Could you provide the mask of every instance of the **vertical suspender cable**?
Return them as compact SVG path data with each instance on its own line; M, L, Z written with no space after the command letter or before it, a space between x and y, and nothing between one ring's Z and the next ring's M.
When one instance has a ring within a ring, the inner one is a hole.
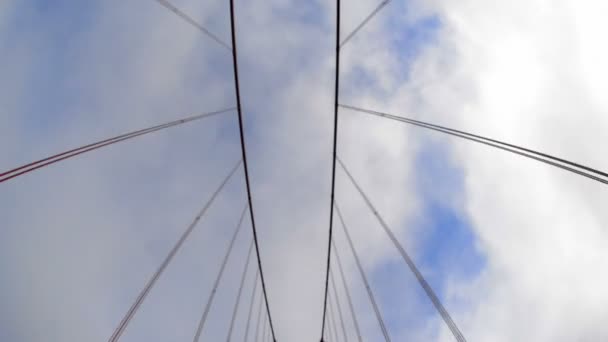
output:
M249 332L251 319L255 301L259 276L259 269L256 268L256 274L254 278L254 285L251 297L250 306L248 314L245 332L243 341L246 342L248 341Z
M261 317L262 309L264 301L263 300L263 296L260 296L260 300L258 308L256 323L256 328L254 336L254 341L257 342L259 341L259 332L261 321Z
M266 325L267 320L267 316L264 311L263 314L263 321L262 326L261 341L265 341L264 340L266 334L267 324Z
M333 309L333 304L331 300L331 293L328 297L328 311L330 319L330 321L334 339L335 342L339 342L340 340L338 336L339 334L337 328L337 326Z
M379 324L383 334L386 342L390 342L391 341L377 304L370 286L364 271L353 243L342 215L336 201L334 207L335 205L336 212L341 222L342 227L355 260L358 269L365 286L368 295L371 302L377 318Z
M442 304L441 302L431 287L423 276L419 271L415 264L378 212L369 199L355 180L341 160L338 158L340 164L347 175L379 222L382 227L390 239L401 255L403 259L410 269L439 313L457 341L462 342L467 342L464 336L460 331L458 327Z
M348 339L344 322L344 317L343 313L338 294L335 283L335 279L333 271L330 268L330 275L331 279L330 280L334 295L333 297L337 306L338 315L341 327L343 340L346 342Z
M355 329L357 336L359 342L363 342L359 326L358 321L356 317L354 308L348 287L346 282L346 278L343 269L339 253L334 240L332 240L332 244L334 251L335 257L341 277L342 282L345 292L349 306Z
M201 334L203 330L209 312L220 282L224 272L227 262L231 254L234 244L239 232L240 232L247 209L247 205L246 204L240 216L237 226L230 241L228 248L225 254L221 265L215 280L210 294L206 303L194 337L193 342L198 342Z
M247 258L244 267L243 274L241 278L239 287L236 300L231 319L228 331L227 342L231 341L235 320L237 315L244 285L247 275L249 267L251 256L253 249L253 239L250 244L249 249L247 254Z
M161 264L152 277L141 291L135 301L125 315L109 339L110 342L114 342L118 341L120 337L154 285L181 247L201 218L206 212L228 181L236 171L240 165L241 161L239 161L228 174L203 208L198 214L190 225L185 231Z

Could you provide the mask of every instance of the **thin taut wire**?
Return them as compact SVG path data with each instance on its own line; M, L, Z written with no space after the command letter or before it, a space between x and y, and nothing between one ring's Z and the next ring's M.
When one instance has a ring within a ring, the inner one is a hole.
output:
M232 48L226 43L219 38L202 25L189 16L185 13L166 0L155 0L160 4L167 9L171 11L206 35L225 48L229 51L232 51Z
M136 299L110 337L108 342L114 342L118 341L120 337L156 282L170 263L202 217L206 212L228 181L236 171L242 162L239 160L212 195L210 198L189 226L184 232L154 274L141 291Z

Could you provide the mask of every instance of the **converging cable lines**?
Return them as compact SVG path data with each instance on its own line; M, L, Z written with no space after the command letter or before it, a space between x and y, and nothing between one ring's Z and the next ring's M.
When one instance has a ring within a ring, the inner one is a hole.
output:
M331 299L331 293L329 296L328 307L328 311L330 319L331 329L332 332L334 337L334 341L336 342L340 342L338 335L337 327L334 314L333 305Z
M155 0L162 6L171 11L206 35L225 48L229 51L232 51L232 48L230 46L193 19L182 11L166 0Z
M346 224L337 203L335 201L334 206L337 214L351 250L353 254L359 273L363 281L369 298L374 310L377 319L385 340L386 342L390 342L391 340L387 330L385 324L378 306L368 281L367 277L361 264L360 260L353 243Z
M139 136L158 131L175 126L231 111L237 109L233 107L221 110L192 116L177 120L126 133L92 143L60 153L32 162L4 172L0 173L0 183L7 181L11 179L28 173L47 166L76 156L94 150Z
M234 244L243 224L243 220L244 220L247 209L247 205L246 204L241 214L236 228L231 239L228 247L217 275L205 306L194 337L193 342L198 342L202 333L209 312L222 277L227 263L232 251Z
M242 162L239 160L224 179L198 214L193 221L185 231L161 264L152 277L146 284L109 339L109 342L114 342L118 341L120 337L139 308L154 285L193 230L202 217L214 201L217 196L221 191L229 180L234 174Z
M243 119L240 96L240 90L238 72L238 60L236 38L234 0L230 0L230 14L231 34L232 46L233 68L235 92L239 129L240 141L244 173L249 207L250 217L260 276L264 298L266 305L266 309L270 328L272 333L273 341L277 341L271 316L262 264L255 220L254 209L252 202L251 188L247 161L246 148ZM337 109L337 101L336 106Z
M335 55L335 68L334 111L333 136L332 170L331 177L331 187L329 213L329 225L327 254L327 258L325 278L325 283L321 333L321 342L323 342L326 319L329 278L331 255L331 246L333 227L333 211L335 188L336 160L337 152L338 117L339 91L340 38L340 0L336 0L336 20Z
M254 278L254 285L251 297L250 305L248 314L247 319L245 332L243 341L246 342L249 340L248 339L252 314L254 307L255 300L257 292L258 281L259 277L259 270L260 269L256 268L256 274Z
M544 153L516 145L474 134L416 120L376 111L370 110L348 105L340 104L341 107L364 113L397 121L443 133L496 148L538 161L579 175L608 185L608 173L583 165Z
M436 294L423 276L419 271L415 264L388 226L377 210L373 205L370 200L355 180L339 157L338 161L344 171L350 180L362 197L367 205L374 215L390 239L401 255L403 259L410 269L441 316L444 321L448 326L457 341L462 342L467 342L464 336L460 331L458 327L440 301Z
M249 268L250 261L253 249L253 240L252 238L247 254L247 258L244 267L236 299L232 314L227 337L227 342L231 341L234 325L238 311L241 297L242 296L242 292Z
M348 337L347 335L345 326L343 313L335 283L335 278L332 270L330 268L330 280L333 291L333 297L337 306L337 308L343 339L346 342L348 341Z
M255 342L258 342L259 340L259 333L261 322L262 311L263 305L263 298L261 295L260 298L257 314L256 323L256 327L254 337Z
M359 342L363 342L359 326L358 321L356 317L354 308L349 290L347 284L342 265L340 255L336 247L334 239L332 241L332 246L334 250L335 259L337 263L341 278L342 282L350 309L351 315L357 336ZM333 280L333 272L332 274L332 282Z
M383 0L358 26L340 43L339 47L341 48L359 31L384 7L391 1L389 0Z

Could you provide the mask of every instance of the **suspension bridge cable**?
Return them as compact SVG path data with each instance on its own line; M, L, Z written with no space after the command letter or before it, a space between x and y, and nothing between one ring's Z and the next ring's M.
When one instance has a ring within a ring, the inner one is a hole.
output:
M262 328L261 341L265 341L264 340L266 334L267 324L267 315L263 313L263 319Z
M233 50L230 46L193 19L182 11L166 0L156 0L159 4L166 8L174 13L182 19L187 22L212 39L216 42L221 45L229 51Z
M541 152L482 136L420 121L381 112L340 104L341 107L349 109L363 113L377 116L440 132L493 147L525 157L580 175L608 185L608 180L600 177L608 177L608 173L583 165L560 158Z
M370 200L348 170L340 158L338 156L338 161L344 171L350 180L362 197L392 242L395 246L410 269L441 316L442 318L449 328L457 341L462 342L466 342L465 338L433 290L403 247L399 242L392 231L381 216Z
M384 7L391 1L389 0L383 0L358 26L340 43L339 47L342 48L344 44L345 44L364 26Z
M341 341L338 337L338 331L333 308L333 304L331 300L332 297L330 292L328 303L328 309L331 325L332 330L334 337L334 341L337 342Z
M326 329L323 334L321 342L325 342L329 341L328 336L328 330L330 329ZM326 318L324 319L327 319L327 315Z
M347 335L345 326L344 321L344 317L337 290L335 283L335 279L333 271L330 268L330 280L332 287L334 295L333 297L336 304L340 323L342 332L343 340L346 341L348 340L348 335Z
M202 333L209 312L222 277L229 258L231 254L234 244L243 224L243 220L244 220L247 209L247 205L245 205L240 216L237 226L233 234L223 259L219 270L214 282L213 286L206 303L194 337L192 342L198 342Z
M327 255L325 282L323 308L323 314L321 332L321 341L323 341L324 332L326 320L325 319L327 308L328 287L331 256L331 245L333 230L333 209L335 189L336 160L337 152L338 117L339 91L340 39L340 0L336 0L336 24L335 57L335 71L334 108L333 143L331 182L331 188L329 212L329 223Z
M256 328L254 336L254 341L257 342L259 341L259 333L261 320L261 316L263 304L263 298L264 297L260 296L260 300L258 308L256 323Z
M326 338L325 342L330 341L332 341L333 332L332 329L330 322L330 317L329 312L326 317L327 317L327 321ZM335 340L334 342L336 342Z
M339 208L337 201L334 204L335 209L341 223L342 228L354 257L359 273L363 281L369 298L371 302L377 319L383 334L386 342L390 342L391 341L378 306L362 266L360 260L353 243L346 224Z
M109 339L109 342L114 342L118 341L120 337L146 297L154 285L193 230L202 217L214 201L217 196L221 191L240 165L241 161L239 160L224 179L198 214L193 221L184 232L160 265L150 280L146 284L113 333Z
M270 306L268 300L266 285L263 271L259 245L257 232L254 215L254 209L252 199L250 181L247 161L243 119L240 96L240 90L238 72L238 60L236 38L234 0L230 0L230 14L231 34L232 46L233 68L235 92L239 129L240 141L245 179L247 193L249 206L250 217L254 240L262 289L265 301L267 314L268 314L269 325L272 333L273 341L276 341L276 337L270 311Z
M250 261L253 249L253 241L252 239L247 253L247 257L242 274L243 274L241 278L236 300L235 303L228 331L227 342L231 341L235 320L238 312L240 301L242 294L242 292L249 268Z
M356 317L354 308L351 297L350 292L347 285L346 278L342 266L340 255L337 248L334 240L332 240L332 244L334 251L335 259L338 266L339 271L341 278L343 287L345 291L351 314L357 336L359 342L363 342L359 326L358 321Z
M254 284L253 291L251 297L250 306L247 319L246 327L244 335L244 342L247 342L248 340L250 325L252 313L254 306L255 299L257 291L256 292L257 288L259 276L259 269L256 268L256 274L254 278Z
M193 121L198 120L223 113L234 110L236 108L230 108L221 110L192 116L158 125L134 131L105 139L76 148L47 157L15 168L1 173L0 176L0 183L4 182L16 177L55 163L90 151L142 135L154 132Z

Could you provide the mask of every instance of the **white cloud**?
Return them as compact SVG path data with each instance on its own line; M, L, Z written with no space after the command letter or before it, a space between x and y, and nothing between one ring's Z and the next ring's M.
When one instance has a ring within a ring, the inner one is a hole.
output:
M602 133L607 129L605 90L607 48L602 44L604 4L596 2L528 2L438 1L391 4L342 50L343 101L364 106L431 120L529 146L606 170L608 163L602 157ZM9 336L18 340L105 340L139 289L240 152L233 113L113 147L3 184L1 199L6 226L0 234L1 276L12 280L1 291L0 327L11 327ZM318 338L328 222L333 92L334 3L316 2L294 5L280 0L238 3L237 20L243 102L255 208L273 317L279 340L306 341ZM61 32L49 21L13 36L1 25L0 44L18 42L3 58L0 91L3 169L92 139L197 112L222 108L234 101L230 60L223 49L152 1L98 4L89 25L57 51ZM444 146L464 171L464 194L449 199L468 216L487 265L475 280L449 275L447 305L469 340L597 341L608 336L602 323L608 278L600 274L608 262L604 189L589 181L520 158L428 133ZM405 223L418 222L421 207L413 160L427 133L376 118L347 113L340 116L339 153L415 257L422 228ZM187 340L193 333L219 259L245 199L239 175L167 271L128 330L124 340ZM354 189L338 170L337 195L369 272L399 259ZM223 336L247 242L241 239L217 298L206 338ZM441 24L433 43L411 61L395 44L407 27L428 15L437 15ZM180 1L175 3L228 42L226 3ZM343 3L344 35L376 5L375 1ZM440 321L433 319L413 333L393 332L426 340L441 328L440 340L452 340ZM370 336L378 333L370 311L359 313ZM34 86L39 77L57 77L48 93ZM359 309L369 309L359 283L355 294ZM406 318L414 309L383 308ZM352 284L359 282L351 261L346 266ZM51 71L68 60L62 79ZM387 25L388 19L403 21L403 28ZM396 301L416 294L409 288ZM361 71L369 79L355 84ZM74 94L59 99L46 94ZM66 11L58 17L83 15ZM28 15L10 10L11 16Z
M592 1L574 2L519 1L503 2L466 1L462 2L437 1L433 5L443 24L436 47L428 50L417 60L410 82L402 87L400 94L418 96L419 107L375 106L392 112L411 115L531 147L606 170L608 166L599 147L605 145L606 103L600 93L605 92L606 47L599 35L606 30L604 21L595 13L602 13L604 4ZM474 302L467 316L458 315L469 340L498 341L594 341L606 339L608 333L603 322L606 315L607 281L601 272L608 264L606 223L608 218L602 207L608 196L603 186L571 174L484 147L445 138L453 147L466 174L466 206L481 248L487 259L487 267L473 285L453 284L454 290ZM446 331L443 341L451 340Z

